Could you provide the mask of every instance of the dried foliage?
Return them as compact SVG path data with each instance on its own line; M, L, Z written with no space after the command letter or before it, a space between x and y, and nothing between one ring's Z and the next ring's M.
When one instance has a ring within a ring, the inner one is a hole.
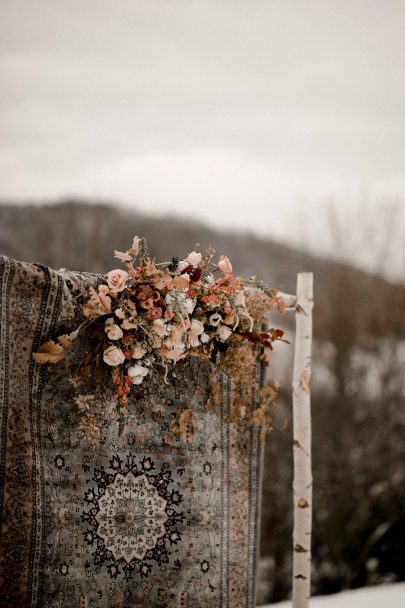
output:
M214 373L221 370L233 379L235 399L228 421L247 418L256 426L263 426L263 438L271 426L268 399L253 410L250 406L253 397L257 399L259 388L254 377L256 357L266 350L272 350L274 341L283 341L283 331L279 329L264 329L268 312L278 307L276 291L254 277L246 281L235 275L229 258L223 255L214 263L215 251L211 247L203 254L194 249L183 259L173 257L170 262L157 263L150 257L145 239L135 236L131 246L126 252L114 251L127 270L116 269L109 272L104 283L89 290L89 296L83 307L83 314L88 320L72 334L44 344L33 357L40 363L57 362L63 358L65 349L85 326L92 346L82 359L79 375L96 379L100 385L104 380L106 370L110 369L117 402L117 418L122 432L130 391L140 390L145 380L166 382L177 362L192 354L212 362ZM81 434L87 428L87 436L94 439L97 434L92 409L93 400L81 396L77 404L83 416L80 425ZM175 432L184 433L188 439L193 435L194 413L188 410L180 415Z
M63 346L65 336L61 336L62 344L60 342L60 338L56 343L52 340L48 341L39 347L37 352L33 353L33 357L36 362L41 364L48 363L55 364L62 360L65 356L65 347Z

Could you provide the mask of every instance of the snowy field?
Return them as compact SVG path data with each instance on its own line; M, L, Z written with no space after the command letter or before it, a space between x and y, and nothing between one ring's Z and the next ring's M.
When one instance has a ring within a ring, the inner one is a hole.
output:
M314 608L405 608L405 583L397 583L399 584L384 585L349 591L327 596L319 596L311 599L310 606ZM291 608L291 601L283 602L264 606L261 608Z

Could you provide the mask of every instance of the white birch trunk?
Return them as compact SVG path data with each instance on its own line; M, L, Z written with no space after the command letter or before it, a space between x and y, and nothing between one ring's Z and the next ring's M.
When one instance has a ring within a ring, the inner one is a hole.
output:
M310 595L312 511L311 433L310 389L311 369L312 322L313 294L313 273L299 273L297 279L296 324L296 336L294 360L293 387L294 470L293 492L294 500L293 562L293 608L308 608Z

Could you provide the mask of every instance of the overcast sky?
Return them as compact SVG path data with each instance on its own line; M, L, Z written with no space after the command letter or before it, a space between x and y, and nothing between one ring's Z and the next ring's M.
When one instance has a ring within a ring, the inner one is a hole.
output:
M299 235L303 209L325 207L332 198L347 208L367 199L382 209L388 200L405 200L405 0L160 0L0 0L0 112L0 198L20 199L78 195L115 199L148 211L194 215L219 226L251 228L264 234Z

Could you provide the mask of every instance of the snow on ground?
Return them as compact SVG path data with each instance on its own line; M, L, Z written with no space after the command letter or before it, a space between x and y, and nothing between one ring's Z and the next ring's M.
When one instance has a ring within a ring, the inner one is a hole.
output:
M347 591L332 595L326 596L320 596L312 598L310 602L310 607L317 608L405 608L405 583L398 583L396 584L384 585ZM261 608L291 608L291 601L283 602L264 606Z

